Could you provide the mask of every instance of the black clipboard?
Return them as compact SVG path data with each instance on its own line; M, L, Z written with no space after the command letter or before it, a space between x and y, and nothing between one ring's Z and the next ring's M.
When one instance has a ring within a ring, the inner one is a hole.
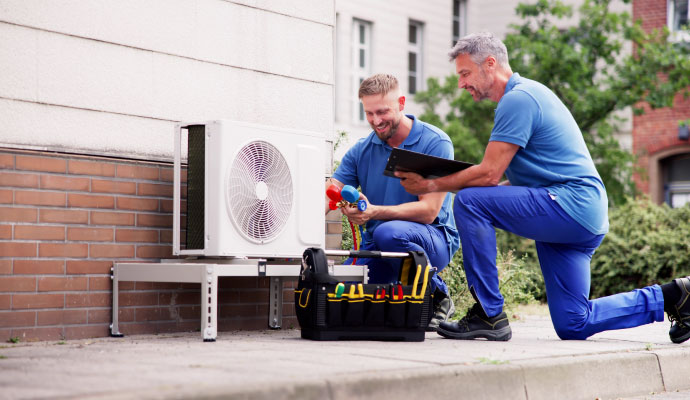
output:
M397 178L394 174L395 171L408 172L414 172L424 177L430 179L449 175L475 165L470 163L442 158L399 148L393 148L384 171L384 175L391 177Z

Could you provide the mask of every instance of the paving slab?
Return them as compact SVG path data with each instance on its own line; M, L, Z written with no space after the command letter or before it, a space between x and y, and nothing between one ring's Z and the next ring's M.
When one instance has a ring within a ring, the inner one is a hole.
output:
M212 399L221 398L262 399L350 399L392 397L400 399L422 399L455 396L476 399L600 399L643 395L654 392L690 389L690 344L674 345L668 339L668 323L657 323L626 330L601 333L585 341L563 341L558 338L548 317L531 315L512 322L513 337L509 342L461 341L445 339L434 333L427 333L425 341L415 343L362 341L318 342L301 339L299 329L234 332L220 332L216 342L202 342L199 332L68 341L9 344L0 347L0 399L82 398L87 399Z

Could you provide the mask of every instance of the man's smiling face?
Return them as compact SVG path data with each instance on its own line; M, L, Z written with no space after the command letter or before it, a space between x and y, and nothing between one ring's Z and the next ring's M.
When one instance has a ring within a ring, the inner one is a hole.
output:
M392 91L384 95L379 94L364 96L361 99L366 117L368 122L381 141L386 142L394 136L403 117L404 97L398 95L398 91Z
M490 98L490 91L494 81L487 69L488 57L481 65L477 65L468 54L461 54L455 59L456 71L458 75L458 88L467 90L472 95L475 102Z

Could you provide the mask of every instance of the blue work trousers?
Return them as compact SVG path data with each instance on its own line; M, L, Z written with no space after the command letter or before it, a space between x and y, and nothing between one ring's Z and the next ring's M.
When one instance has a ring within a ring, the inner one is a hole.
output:
M504 300L500 293L496 263L497 254L495 228L499 228L527 238L534 239L546 288L547 299L552 321L559 337L563 339L584 339L601 331L628 328L663 320L663 296L659 284L589 301L591 257L605 236L591 233L568 215L544 188L532 188L512 186L466 188L458 192L454 204L454 216L460 235L463 258L469 287L474 290L485 312L490 316L498 315L502 310Z
M379 224L374 231L373 238L360 246L360 250L371 250L393 252L424 251L432 267L436 267L436 271L431 280L431 287L432 293L437 288L447 294L448 292L447 286L438 274L449 262L450 257L447 240L444 231L440 228L429 225L407 221L394 220ZM369 266L369 283L389 283L398 281L402 259L390 258L358 258L356 264ZM353 259L347 259L344 264L351 264Z

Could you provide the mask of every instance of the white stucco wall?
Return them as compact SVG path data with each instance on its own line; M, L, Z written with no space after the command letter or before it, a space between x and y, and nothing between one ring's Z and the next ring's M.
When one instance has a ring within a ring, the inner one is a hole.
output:
M370 22L372 27L372 73L390 73L397 77L407 101L405 112L418 115L422 110L407 91L408 22L413 20L424 24L423 41L423 71L424 81L431 76L444 77L452 73L453 69L446 56L452 40L452 2L448 0L440 0L387 2L360 0L336 0L337 23L336 30L337 41L336 52L336 114L335 123L336 129L348 131L350 144L354 143L357 138L365 136L371 131L367 123L356 124L352 118L356 95L358 88L352 80L352 29L353 17ZM343 147L336 154L337 159L343 154Z
M333 131L334 66L333 61L334 1L310 0L284 2L253 0L92 0L86 1L0 0L0 146L34 148L155 159L171 159L173 150L172 135L174 122L216 119L229 119L329 133Z

